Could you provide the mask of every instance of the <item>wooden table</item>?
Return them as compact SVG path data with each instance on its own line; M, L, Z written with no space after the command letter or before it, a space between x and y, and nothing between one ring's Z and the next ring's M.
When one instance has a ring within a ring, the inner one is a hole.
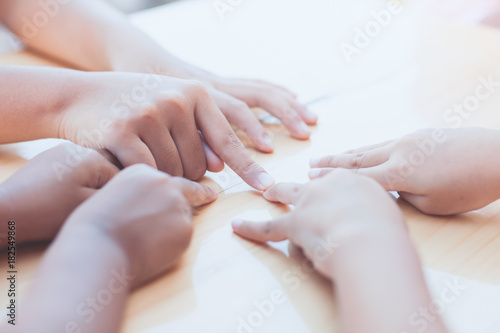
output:
M292 140L280 125L268 125L275 141L276 151L272 156L252 151L252 155L279 181L307 182L308 161L310 157L323 155L399 136L423 127L452 127L458 125L444 118L446 110L473 93L479 77L500 79L500 31L481 26L462 26L431 14L429 1L403 2L404 12L393 16L390 23L348 63L340 50L341 42L352 42L356 29L373 21L370 11L386 8L387 2L356 0L336 3L314 0L253 0L242 4L221 21L211 7L211 1L191 1L140 13L132 17L135 23L175 53L209 69L225 75L258 76L285 84L296 90L308 101L324 97L310 107L320 115L320 121L309 142ZM227 169L219 175L209 175L204 182L216 186L220 192L219 201L199 212L195 219L196 229L191 247L175 270L137 291L130 297L122 332L136 332L156 327L165 332L237 332L241 321L253 320L252 332L331 332L337 325L330 283L317 275L300 273L304 258L295 251L289 251L287 242L262 247L233 235L229 223L235 216L263 220L286 212L285 207L268 203ZM411 235L426 266L480 281L500 284L500 203L496 202L478 211L451 217L436 217L424 215L403 201L398 201L407 219ZM478 126L500 129L500 91L495 92L467 117L460 120L460 126ZM23 247L18 257L21 295L31 283L44 246ZM25 161L15 146L0 150L0 181L13 173ZM284 292L287 302L275 306L270 316L259 322L257 302L270 299L272 292ZM28 53L0 56L0 64L49 65L55 64ZM5 281L1 280L0 289L4 291Z

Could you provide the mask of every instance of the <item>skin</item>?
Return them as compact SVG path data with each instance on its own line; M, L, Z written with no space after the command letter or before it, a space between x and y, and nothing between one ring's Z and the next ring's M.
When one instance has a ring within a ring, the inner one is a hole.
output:
M33 67L1 67L0 83L5 88L0 91L2 122L0 134L0 143L6 143L47 138L57 138L66 139L90 148L105 149L112 153L125 168L139 162L176 176L182 176L194 180L203 176L206 171L220 171L226 163L250 185L259 190L265 190L275 182L259 165L254 162L206 90L200 83L150 74L130 73L87 72Z
M493 153L500 143L500 132L481 128L464 128L462 129L431 129L418 131L398 139L349 151L344 153L311 160L311 170L309 176L314 179L321 177L338 168L344 168L356 173L370 177L377 181L388 191L397 191L401 197L425 213L440 215L456 214L478 209L500 198L500 178L498 174L500 159Z
M43 27L29 27L35 14L44 11L37 0L0 0L0 20L26 43L27 47L72 65L77 68L92 71L113 71L151 73L201 81L206 87L209 93L222 112L230 122L239 127L248 134L258 150L265 152L273 152L273 146L269 136L250 108L261 107L280 119L295 139L309 139L310 131L307 125L314 125L318 117L297 101L295 94L284 88L264 81L226 78L220 77L185 62L169 53L150 38L132 25L127 18L103 1L93 0L73 0L63 5L55 7L54 13Z
M258 242L289 240L300 248L320 273L334 282L335 294L340 306L339 314L341 325L341 332L356 333L417 332L420 327L410 325L409 316L432 303L424 280L420 262L409 237L403 217L393 199L375 181L363 176L357 176L345 170L335 170L320 180L315 180L305 185L286 183L275 185L263 194L268 201L294 205L294 210L274 220L259 223L239 220L233 221L233 228L236 233L248 239ZM425 331L429 333L443 333L448 332L438 317L429 323Z
M33 286L24 299L22 307L22 319L17 322L14 332L77 332L111 333L119 331L125 303L130 291L172 268L189 245L193 230L191 208L213 202L217 196L213 189L184 179L170 176L144 165L136 165L122 171L93 196L77 208L65 223L63 228L43 258ZM57 308L57 316L53 315Z
M31 242L48 241L54 238L64 222L76 207L93 195L118 173L119 169L109 161L110 156L93 150L77 146L71 143L64 143L37 156L29 162L0 186L0 220L5 221L15 220L17 232L16 243L21 244ZM0 249L6 248L6 242L0 239Z

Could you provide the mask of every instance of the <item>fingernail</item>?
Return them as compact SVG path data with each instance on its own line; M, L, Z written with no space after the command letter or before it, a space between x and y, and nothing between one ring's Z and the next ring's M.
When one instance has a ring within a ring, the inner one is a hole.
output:
M312 178L317 178L320 174L321 170L319 169L312 169L314 170L310 170L308 174L309 178L314 179Z
M237 229L243 224L243 220L239 219L235 219L237 220L233 220L231 224L232 224L233 229Z
M218 196L218 195L217 191L213 188L208 186L208 188L211 192L213 195Z
M301 124L300 122L299 129L300 131L304 133L310 133L310 129L309 128L306 124L302 122Z
M268 174L264 172L263 172L258 175L258 179L259 186L261 190L265 190L272 186L275 182L275 180Z
M319 166L319 164L321 160L321 158L314 158L310 159L310 167L315 167Z
M308 111L308 117L311 122L316 123L317 123L318 119L318 115L309 110Z
M265 146L271 149L274 149L274 147L271 139L269 135L268 134L264 134L266 135L263 135L262 141Z

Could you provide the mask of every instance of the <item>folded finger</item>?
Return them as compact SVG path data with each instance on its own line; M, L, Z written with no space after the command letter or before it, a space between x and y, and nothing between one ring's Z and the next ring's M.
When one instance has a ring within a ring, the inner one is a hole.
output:
M166 127L160 126L155 130L150 130L143 134L141 138L144 143L146 144L153 155L158 169L173 176L183 176L183 167L177 147L171 135Z
M205 154L207 166L208 171L213 172L219 172L223 170L224 168L224 163L220 158L212 149L206 142L201 133L200 134L199 132Z
M154 157L152 153L148 147L139 137L135 136L131 136L129 137L122 137L117 143L109 145L108 149L119 161L125 168L137 164L145 164L156 169L157 169L157 165Z
M171 133L173 139L175 143L176 149L182 164L183 176L191 180L196 180L201 178L207 170L207 161L205 153L199 133L195 123L193 119L186 119L172 128Z

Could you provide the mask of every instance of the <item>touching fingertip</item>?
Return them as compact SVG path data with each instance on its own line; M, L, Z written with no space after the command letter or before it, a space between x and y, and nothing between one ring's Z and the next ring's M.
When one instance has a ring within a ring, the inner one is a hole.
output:
M271 197L269 189L263 192L263 196L266 200L270 201L272 200L270 200L271 198Z
M275 181L270 175L265 172L261 172L258 176L257 180L258 182L259 189L263 191L266 190L273 185L274 185Z

